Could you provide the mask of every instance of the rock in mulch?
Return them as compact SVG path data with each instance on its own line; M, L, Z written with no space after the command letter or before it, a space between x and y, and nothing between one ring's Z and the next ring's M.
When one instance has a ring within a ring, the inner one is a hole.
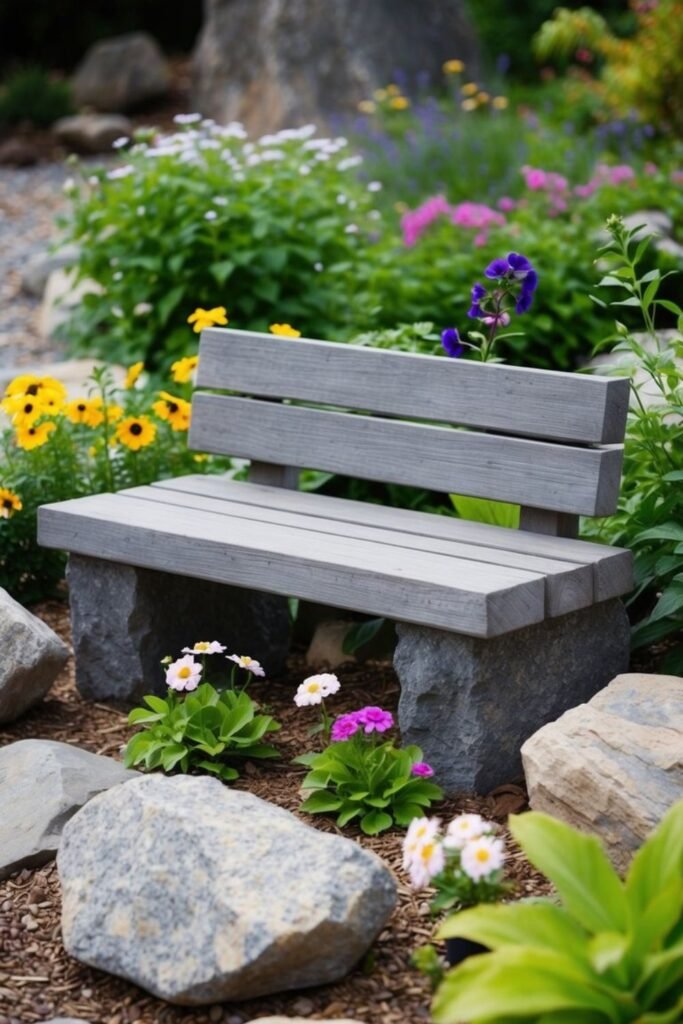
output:
M63 942L68 953L84 963L125 978L169 1002L184 1005L210 1004L334 982L351 970L376 938L395 906L397 887L382 860L353 841L313 829L288 812L245 792L233 791L211 778L150 775L96 797L66 824L57 862L63 893Z
M0 749L0 879L22 868L41 866L54 857L60 842L63 827L70 817L89 800L101 791L138 777L138 773L125 770L120 763L64 743L46 740L29 739L16 742Z
M132 132L132 124L126 117L116 114L80 114L61 118L53 125L53 131L59 141L70 149L80 153L102 153L111 151L113 142L120 137L129 137Z
M582 830L600 835L617 869L624 870L635 851L673 803L683 795L683 677L633 673L618 676L587 703L571 709L554 722L544 726L523 744L522 755L532 808L553 814Z
M24 266L21 273L21 287L24 292L40 299L44 294L48 279L52 272L75 264L79 257L79 248L74 245L65 245L53 251L48 251L36 254Z
M168 66L156 41L146 32L135 32L100 41L90 48L78 68L72 81L74 97L78 105L92 107L101 111L124 111L166 94L170 83Z
M10 723L43 699L69 656L69 650L57 635L44 623L12 598L4 589L0 588L0 650L2 654L0 665L0 724Z

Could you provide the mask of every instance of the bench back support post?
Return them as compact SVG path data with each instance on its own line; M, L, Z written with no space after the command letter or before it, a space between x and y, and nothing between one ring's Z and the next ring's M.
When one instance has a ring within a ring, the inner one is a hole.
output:
M519 529L529 532L551 536L570 538L578 538L579 526L579 515L535 508L527 506L521 506L520 513Z
M300 470L296 467L279 465L260 461L252 461L248 473L248 479L252 483L298 490Z

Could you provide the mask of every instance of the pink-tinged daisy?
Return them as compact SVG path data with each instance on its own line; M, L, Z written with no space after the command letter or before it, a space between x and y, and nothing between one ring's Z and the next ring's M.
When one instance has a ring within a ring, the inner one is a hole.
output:
M414 854L408 869L412 885L416 888L422 888L430 884L433 878L443 870L445 865L445 855L441 843L436 839L431 839L419 845Z
M185 647L182 649L182 653L187 654L194 654L203 655L219 653L224 653L227 647L216 641L208 642L208 640L194 643L193 647Z
M412 819L410 823L403 844L403 864L404 870L408 870L418 850L424 843L431 842L437 838L441 820L437 818L430 819L426 817Z
M233 654L227 657L227 659L233 662L241 668L250 672L254 675L260 677L265 677L265 671L258 661L248 656L240 656Z
M166 670L166 682L169 688L178 691L191 691L196 689L199 685L202 672L202 668L201 664L195 661L191 655L186 656L171 663Z
M329 673L322 673L307 678L303 684L314 682L319 684L323 698L336 694L340 689L341 684L336 675Z
M444 840L444 844L450 849L462 849L468 842L481 836L492 829L492 825L484 820L480 815L471 813L461 815L453 819L448 826Z

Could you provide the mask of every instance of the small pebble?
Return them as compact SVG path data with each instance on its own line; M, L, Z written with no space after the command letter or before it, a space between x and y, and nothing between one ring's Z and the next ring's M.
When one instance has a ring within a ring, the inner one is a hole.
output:
M294 1012L301 1016L310 1016L315 1009L314 1004L310 999L304 997L297 1000L293 1005Z

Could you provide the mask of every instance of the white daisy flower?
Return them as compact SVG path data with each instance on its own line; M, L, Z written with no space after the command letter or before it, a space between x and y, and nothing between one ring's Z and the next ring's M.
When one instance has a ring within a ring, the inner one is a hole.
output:
M129 137L125 136L122 136L113 141L112 148L119 149L125 146L130 142Z
M462 849L469 841L479 838L492 827L479 814L462 814L451 821L447 829L443 844L452 849Z
M198 122L202 120L202 115L199 113L189 113L185 114L176 114L173 119L176 124L184 125Z
M214 221L217 217L217 213L213 210L209 210L204 214L204 218L208 221Z
M433 878L443 870L445 865L445 855L441 843L436 839L431 839L420 844L414 854L408 870L413 888L422 888L430 884Z
M166 671L166 683L172 689L179 691L191 691L196 689L199 684L202 671L202 665L194 660L190 654L177 660L169 665Z
M330 692L327 688L325 681L325 676L312 676L303 681L297 689L294 699L295 704L300 707L320 704L325 696Z
M367 190L371 192L377 192L381 190L383 186L381 182L377 181L370 181L367 186Z
M403 870L408 870L420 846L427 842L433 841L438 833L440 825L440 819L423 817L413 819L410 823L403 844Z
M488 876L502 867L505 860L504 846L501 839L490 836L482 836L472 840L461 850L461 868L472 880L477 881Z
M237 654L233 654L227 657L228 659L236 664L241 668L251 672L254 676L265 677L265 671L258 661L248 656L238 656Z
M304 680L304 685L314 682L320 684L321 692L323 698L337 693L340 689L341 685L339 679L335 674L327 673L322 673L309 677Z
M216 641L209 642L205 641L201 642L197 642L191 647L185 647L181 650L185 654L198 654L202 655L218 653L224 653L227 647Z
M110 180L115 180L124 178L135 172L134 169L131 165L124 165L108 172L106 176Z

